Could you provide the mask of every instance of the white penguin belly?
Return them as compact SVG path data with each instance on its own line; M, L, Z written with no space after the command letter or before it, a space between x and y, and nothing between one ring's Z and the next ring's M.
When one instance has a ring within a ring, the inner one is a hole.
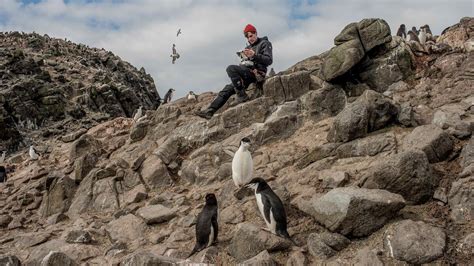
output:
M232 175L234 182L237 186L241 186L247 184L252 178L253 167L253 163L251 155L249 151L243 151L239 149L234 156L232 163Z
M214 229L212 225L212 223L210 229L210 234L208 239L209 239L207 246L207 247L211 246L214 240Z
M261 214L266 224L268 229L274 234L276 234L276 222L273 215L272 209L270 206L270 221L267 221L264 211L264 207L261 194L259 193L257 193L255 194L258 207Z

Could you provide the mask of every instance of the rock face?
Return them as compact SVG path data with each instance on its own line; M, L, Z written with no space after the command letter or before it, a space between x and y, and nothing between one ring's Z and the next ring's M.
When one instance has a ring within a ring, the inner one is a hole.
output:
M316 220L326 226L329 230L340 233L347 236L359 237L368 235L381 227L401 209L405 206L405 202L401 196L384 190L374 189L363 189L351 187L335 188L323 196L312 201L311 207L312 207L311 213Z
M230 255L240 262L251 258L265 250L272 251L285 250L293 244L288 240L284 239L270 233L264 231L253 225L249 223L243 223L238 225L234 232L229 248Z
M409 263L418 264L428 263L443 255L443 253L446 247L446 235L444 230L426 224L420 221L416 222L409 220L404 220L393 225L393 227L385 232L385 240L384 245L389 254L389 256L399 260L405 261Z
M76 44L63 40L37 34L21 34L17 32L0 34L0 47L8 47L0 53L1 76L5 86L0 91L0 145L13 150L17 149L22 139L20 132L25 133L39 128L60 126L55 122L67 118L75 120L66 127L76 131L83 124L91 123L95 119L89 114L93 112L97 115L114 117L121 116L131 117L134 111L141 105L146 109L157 109L160 99L151 76L144 71L140 71L114 54L103 49L91 48L81 44Z
M397 154L387 157L385 161L376 162L367 172L361 186L365 188L378 189L384 189L402 195L404 199L415 203L419 203L427 200L433 195L436 184L436 179L433 175L427 157L423 151L414 150Z
M330 81L344 74L359 62L363 58L365 54L378 45L391 41L391 35L390 28L384 20L380 19L364 19L357 23L352 23L346 26L339 35L335 37L334 42L336 46L329 51L321 68L321 75L324 80Z
M426 125L415 128L404 140L404 145L409 149L420 149L426 154L428 159L430 163L435 163L443 160L447 158L447 157L453 149L453 143L448 133L445 132L440 128L434 125Z
M309 235L308 240L308 250L311 255L317 258L328 258L334 256L337 252L345 248L350 242L350 240L341 235L325 232L318 234L314 233Z
M398 111L396 106L391 101L375 91L367 90L354 102L348 105L336 116L327 136L328 141L333 142L347 142L357 138L366 136L369 132L373 132L386 126L395 120Z
M65 254L61 252L51 252L46 256L44 257L41 263L41 266L52 266L59 265L72 266L79 265L76 263L70 258Z

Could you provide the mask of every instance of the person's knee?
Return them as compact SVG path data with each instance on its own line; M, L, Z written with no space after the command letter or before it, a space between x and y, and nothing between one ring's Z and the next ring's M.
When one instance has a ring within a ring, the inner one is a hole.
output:
M229 65L226 69L227 74L229 75L235 73L236 73L236 71L238 67L237 65Z
M219 93L219 96L223 97L227 97L233 94L234 92L235 94L234 87L232 84L230 84L226 85Z

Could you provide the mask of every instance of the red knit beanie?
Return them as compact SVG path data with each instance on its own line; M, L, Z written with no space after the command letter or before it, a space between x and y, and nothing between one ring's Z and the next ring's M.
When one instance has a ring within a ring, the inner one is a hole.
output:
M247 24L244 29L243 32L245 34L248 32L257 32L256 28L252 25L251 24Z

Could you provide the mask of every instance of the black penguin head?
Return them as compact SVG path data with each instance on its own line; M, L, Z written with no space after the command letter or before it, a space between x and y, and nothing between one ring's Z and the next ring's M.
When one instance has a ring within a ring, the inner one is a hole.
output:
M402 30L405 30L405 24L401 24L400 27Z
M217 200L215 194L211 193L207 194L206 193L205 201L206 199L206 205L217 205Z
M250 146L250 139L247 137L245 137L241 139L240 143L241 147L242 145L243 147L248 149Z
M260 178L254 178L245 186L247 187L255 190L258 191L262 190L268 187L269 187L267 183L264 179Z

